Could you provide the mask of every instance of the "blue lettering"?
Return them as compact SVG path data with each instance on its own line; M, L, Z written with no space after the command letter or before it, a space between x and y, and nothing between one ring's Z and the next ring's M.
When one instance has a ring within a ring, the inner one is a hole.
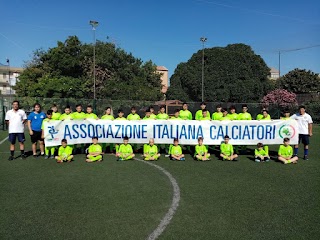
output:
M181 131L180 134L179 139L182 139L182 136L184 136L184 139L187 139L186 130L185 125L182 125Z
M132 126L131 125L127 125L125 128L125 134L126 132L125 136L129 137L127 138L132 138Z
M89 137L91 138L96 137L94 125L93 124L89 124L88 127L88 131L87 129L88 134L88 138Z
M120 139L122 137L118 135L121 127L121 125L116 125L114 126L118 129L116 129L116 133L114 138L116 138ZM108 129L107 136L110 135L113 137L112 128L111 130L111 125L109 125ZM110 130L111 133L109 135L109 128Z
M197 133L197 138L196 136L197 140L199 137L203 137L203 130L201 125L200 125L197 130L198 130Z
M273 127L270 125L266 125L266 133L264 134L266 134L265 138L268 139L272 139L272 135Z
M161 138L165 138L166 135L168 139L169 138L169 134L167 124L166 126L165 124L163 129Z
M80 135L81 138L86 138L87 137L86 128L86 124L80 124L80 129L83 134Z
M79 126L78 124L73 124L72 127L73 132L77 134L73 134L73 136L72 137L76 139L79 138L79 134L78 130Z
M134 125L133 128L133 132L134 138L138 138L139 139L141 135L141 130L140 132L141 126L139 125Z
M105 131L102 131L102 126L98 124L95 126L96 137L101 138L103 137L102 133ZM98 133L100 132L100 134ZM99 130L100 128L100 131Z
M216 130L216 126L215 125L211 125L213 126L210 126L210 137L212 140L216 140L217 139L215 135L212 133Z
M217 135L217 139L222 138L223 140L225 135L223 131L223 126L219 126Z
M145 135L147 132L146 127L148 126L146 125L142 125L142 138L145 139L148 137Z
M246 138L250 140L251 138L250 139L249 127L247 126L245 126L243 133L243 139L245 139Z
M235 133L235 129L239 130L239 126L235 125L233 126L232 127L232 132L231 130L232 135L231 133L231 138L235 140L239 139L239 133L237 134Z
M196 139L195 136L196 138L195 133L196 133L195 129L195 125L189 125L188 128L188 139Z
M72 138L69 127L68 125L65 125L64 135L64 139L68 139L66 140L71 139L72 139Z
M259 125L257 128L257 138L260 140L264 139L264 126L263 125Z

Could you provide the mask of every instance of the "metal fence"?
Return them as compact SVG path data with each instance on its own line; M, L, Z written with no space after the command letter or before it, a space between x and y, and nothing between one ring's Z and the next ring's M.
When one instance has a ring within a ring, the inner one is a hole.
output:
M70 99L34 98L25 97L21 98L8 97L0 99L0 106L2 111L0 120L4 127L4 116L6 111L11 108L12 100L19 100L21 107L28 113L33 111L33 105L36 103L40 103L43 111L50 109L53 104L57 105L60 112L63 112L66 105L70 106L73 111L77 104L82 104L84 108L88 105L92 105L95 113L99 116L103 115L105 107L112 107L114 116L116 116L119 109L123 110L125 115L129 114L131 106L135 106L138 114L142 117L145 115L145 111L149 106L153 106L156 113L159 109L160 105L165 105L169 115L173 115L176 109L181 109L182 105L182 102L178 100L171 100L154 102L148 101L119 100L101 99ZM232 105L236 106L237 112L240 112L242 107L242 103L230 103L208 102L207 105L207 109L212 113L216 111L216 107L219 103L224 108L228 108ZM262 106L260 103L246 103L253 118L261 112ZM277 106L268 106L269 113L272 119L279 119L281 115L281 109ZM200 102L188 102L188 108L193 114L200 109Z

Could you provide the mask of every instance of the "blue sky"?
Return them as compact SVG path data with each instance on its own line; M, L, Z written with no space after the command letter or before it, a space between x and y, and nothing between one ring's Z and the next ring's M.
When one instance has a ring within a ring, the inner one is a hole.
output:
M314 0L297 1L279 0L260 1L246 0L239 1L223 0L186 0L182 1L168 0L161 1L147 0L143 1L115 0L93 0L89 1L59 0L54 1L32 0L0 0L1 11L0 32L0 63L5 64L7 56L10 60L10 65L20 67L26 61L30 60L34 50L41 48L46 49L56 46L56 41L64 41L68 36L77 35L82 42L90 43L94 40L88 20L95 20L99 22L96 32L97 39L104 41L112 41L120 47L145 61L152 60L155 64L167 66L171 76L178 63L187 61L191 55L202 48L200 37L204 36L208 38L206 47L224 46L235 43L244 43L250 45L256 53L261 55L269 66L278 68L278 50L288 50L318 45L318 47L297 51L285 52L281 53L281 75L295 68L305 68L320 73L320 1Z

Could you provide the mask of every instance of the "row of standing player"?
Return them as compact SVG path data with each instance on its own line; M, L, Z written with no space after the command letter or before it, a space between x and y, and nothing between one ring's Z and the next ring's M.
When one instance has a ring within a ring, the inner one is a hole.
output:
M43 133L42 131L43 121L57 120L88 119L98 119L97 115L93 113L92 106L87 106L87 113L82 112L82 107L80 104L76 106L76 111L72 114L70 107L65 107L65 113L61 114L59 113L56 105L52 105L52 110L48 111L48 119L46 116L41 110L40 104L34 104L34 111L28 117L28 121L27 121L32 143L33 156L36 156L36 145L39 140L40 144L40 149L41 155L44 155ZM19 120L23 125L26 121L25 112L19 108L19 101L14 101L12 105L12 110L9 110L6 114L6 120L9 126L9 136L11 156L10 156L9 160L13 160L14 145L17 137L20 143L21 156L25 157L23 144L24 138L24 126L18 126L18 133L13 125L14 124L9 124L12 117L18 114L21 119ZM282 119L294 119L298 121L299 129L299 143L301 140L304 145L304 158L308 160L308 153L309 137L312 136L312 119L310 115L305 112L305 106L299 106L299 112L290 117L290 112L285 110L285 117ZM248 120L252 119L248 109L247 105L242 105L242 113L237 114L234 107L230 107L230 114L229 114L219 106L217 106L217 111L212 114L214 120L218 120L221 116L220 120L225 120L237 119ZM184 103L181 110L176 110L175 115L170 119L192 119L192 114L188 109L188 105ZM161 106L158 115L153 114L151 108L147 109L146 116L142 119L153 119L152 114L158 119L167 119L170 117L165 112L165 107ZM125 119L123 116L123 111L119 110L117 120L137 120L141 118L136 112L135 107L131 107L131 112ZM196 112L196 119L200 120L207 120L208 113L205 103L201 103L201 109ZM261 114L257 115L257 119L262 120L270 120L271 118L266 109L263 109ZM111 114L111 107L106 107L105 114L100 119L107 119L111 120L115 118ZM298 151L298 145L295 145L294 154L297 155ZM48 156L48 149L46 149L46 156ZM199 119L199 114L202 113L202 117ZM238 115L236 117L229 117Z

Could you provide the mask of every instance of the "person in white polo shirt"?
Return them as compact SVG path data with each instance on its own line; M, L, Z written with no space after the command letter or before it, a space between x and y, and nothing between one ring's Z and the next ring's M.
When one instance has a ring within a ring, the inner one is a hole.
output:
M8 160L10 160L10 161L14 159L14 155L16 139L18 138L18 139L20 146L21 155L21 159L25 159L26 157L24 150L24 143L25 139L24 132L25 125L27 118L26 114L24 110L20 109L19 102L20 101L13 101L12 105L12 109L6 112L5 120L6 120L8 127L10 146L10 156Z
M308 151L309 139L312 135L312 122L313 124L312 118L307 112L306 114L305 106L300 106L299 109L299 113L294 114L289 118L297 120L298 124L299 138L299 143L303 142L304 146L304 160L308 160ZM298 144L294 146L294 155L297 156L298 152L299 144Z

